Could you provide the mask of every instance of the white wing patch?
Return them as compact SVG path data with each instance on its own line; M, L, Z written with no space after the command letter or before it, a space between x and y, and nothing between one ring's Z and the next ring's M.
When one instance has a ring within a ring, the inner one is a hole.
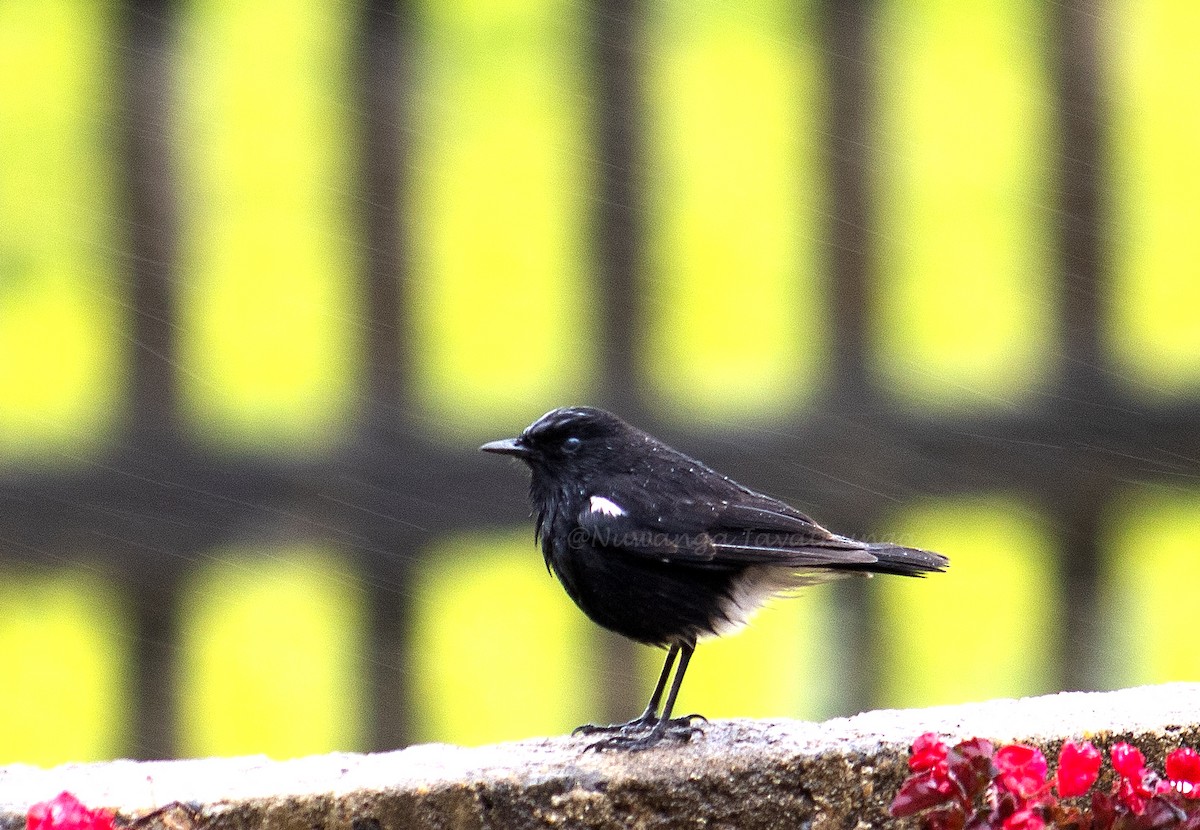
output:
M609 499L602 496L593 495L590 499L590 512L597 513L611 517L617 517L625 515L626 511L616 503Z

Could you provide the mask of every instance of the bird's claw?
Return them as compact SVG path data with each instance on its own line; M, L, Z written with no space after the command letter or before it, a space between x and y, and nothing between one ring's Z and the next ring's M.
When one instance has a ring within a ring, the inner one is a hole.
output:
M640 719L626 724L610 727L597 727L594 733L576 730L576 734L606 734L607 736L587 746L584 751L601 752L607 750L639 751L651 748L664 740L675 740L688 743L695 734L703 734L704 730L702 726L694 724L692 720L708 721L702 716L694 714L665 721L642 722ZM646 731L645 726L646 722L652 724L652 728ZM635 729L626 729L636 724L640 725Z
M607 725L585 724L575 728L572 732L572 736L585 736L597 734L623 734L631 732L640 732L652 729L658 724L658 718L654 716L642 716L626 723Z
M631 723L608 725L586 724L576 727L571 734L573 737L594 735L601 734L611 734L623 732L631 728Z

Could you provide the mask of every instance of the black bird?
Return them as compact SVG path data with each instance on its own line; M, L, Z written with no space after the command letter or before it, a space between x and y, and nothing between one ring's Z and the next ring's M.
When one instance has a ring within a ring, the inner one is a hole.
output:
M935 553L886 543L870 543L836 535L787 504L743 486L604 411L586 406L554 409L529 426L519 437L486 443L480 450L521 458L531 469L530 499L536 512L536 531L547 565L579 608L596 623L636 641L668 649L665 664L645 712L629 723L606 727L585 725L575 732L608 734L591 748L646 749L667 736L687 738L700 729L691 722L701 716L670 718L676 697L698 639L738 631L769 598L802 587L853 574L881 573L914 576L945 570L949 559ZM659 704L677 658L679 664L660 716Z

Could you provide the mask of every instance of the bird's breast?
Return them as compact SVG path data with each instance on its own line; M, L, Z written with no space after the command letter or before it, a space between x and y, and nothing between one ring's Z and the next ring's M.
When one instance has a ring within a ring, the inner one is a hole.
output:
M690 644L729 625L728 616L740 617L739 612L729 613L735 572L695 568L676 562L665 561L601 544L600 540L589 539L578 523L567 523L563 532L552 531L543 538L543 550L550 568L574 603L595 623L637 641L653 645ZM750 603L743 599L734 605L748 617Z

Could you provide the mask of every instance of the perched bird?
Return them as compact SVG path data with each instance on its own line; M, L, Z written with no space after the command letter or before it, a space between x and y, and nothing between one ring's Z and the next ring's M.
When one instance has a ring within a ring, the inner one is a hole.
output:
M547 565L576 604L595 623L639 642L668 649L665 664L644 714L624 725L579 727L575 733L607 735L591 747L644 749L669 736L687 739L698 730L695 715L672 719L671 714L688 663L699 639L736 632L773 596L847 575L878 573L917 576L946 569L949 560L938 554L886 543L863 542L832 533L793 507L743 486L603 410L585 407L555 408L532 424L518 437L485 443L480 450L520 458L531 470L530 498L536 514L536 531ZM679 663L660 715L662 696L677 659Z

